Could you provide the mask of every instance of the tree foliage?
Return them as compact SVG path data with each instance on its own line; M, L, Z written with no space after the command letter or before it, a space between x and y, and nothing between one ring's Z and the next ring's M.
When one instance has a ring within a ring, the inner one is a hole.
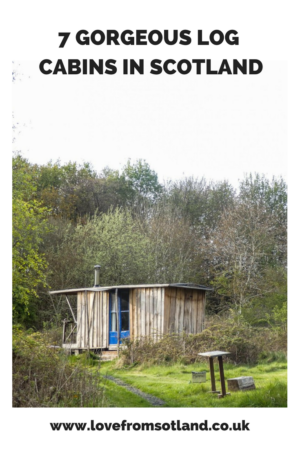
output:
M35 189L35 185L28 167L27 161L17 155L13 162L13 222L13 249L12 253L13 259L13 316L15 321L22 322L28 319L28 315L34 311L33 307L35 300L38 296L37 291L39 285L47 286L46 275L47 262L45 256L39 250L41 244L44 236L47 231L47 219L48 209L42 206L34 197Z
M157 175L144 160L129 162L119 171L107 167L98 172L89 164L50 162L45 165L31 164L19 154L13 159L13 223L13 261L14 281L13 292L15 320L20 321L30 312L32 318L38 296L46 292L46 284L56 289L89 286L93 284L93 265L101 264L101 285L140 283L191 282L213 286L215 290L209 295L208 312L212 313L231 308L240 312L252 323L275 324L284 313L286 300L287 186L281 178L271 180L262 175L250 175L241 180L238 189L234 189L227 181L209 182L204 178L191 178L160 184ZM50 316L48 303L40 302L36 324L44 318Z

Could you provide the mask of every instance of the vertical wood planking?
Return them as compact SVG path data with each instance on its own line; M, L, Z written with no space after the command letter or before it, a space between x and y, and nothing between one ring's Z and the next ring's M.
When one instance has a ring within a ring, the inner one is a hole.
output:
M132 340L133 338L133 313L134 315L133 308L133 291L132 288L129 292L129 335Z
M140 290L141 307L140 310L141 311L140 318L140 324L141 336L144 337L146 332L146 295L145 290L144 288Z
M203 329L203 314L204 300L204 296L203 292L199 291L198 290L197 297L197 301L198 305L197 312L197 333L200 333Z
M170 331L170 288L162 288L162 292L164 300L164 313L163 328L162 332L165 334L169 333Z
M153 325L154 321L154 290L155 289L151 288L149 290L149 335L153 340L154 338L154 329Z
M137 297L136 295L137 303L137 337L140 338L141 336L141 290L139 289L137 289Z
M102 347L103 343L103 331L104 333L103 324L103 292L99 292L99 307L98 324L99 328L98 339L98 343L99 347Z
M161 288L158 288L157 291L157 338L159 339L161 336L163 332L163 309L164 311L163 304L163 293Z
M177 289L175 288L171 288L170 291L170 320L169 324L170 332L174 333L175 331L175 321L176 303Z
M176 332L181 333L183 332L184 318L184 290L182 289L178 289L176 303L178 306L179 311L178 312L178 328L176 331Z
M161 315L160 330L160 334L161 338L164 332L163 330L164 328L164 324L165 306L165 292L164 288L159 288L160 292L161 300Z
M134 339L136 339L138 335L137 328L138 328L137 321L138 317L137 302L137 298L138 294L137 289L134 289L133 292L133 296L134 310L133 308L134 314L133 331L133 335Z
M198 303L198 299L197 290L193 290L192 292L191 311L191 333L196 334L197 332L197 319Z
M190 333L191 331L191 300L192 294L190 290L186 290L185 294L184 307L184 330L186 333Z
M153 311L152 330L153 328L153 338L155 342L158 340L158 312L157 305L158 291L157 289L153 289L152 292Z
M103 291L104 318L104 322L103 339L104 337L103 347L108 347L109 343L109 291Z
M91 319L92 323L92 329L93 331L92 336L93 344L93 348L97 348L97 334L98 334L100 330L98 326L97 328L97 306L98 292L95 292L94 302L93 309L93 315Z
M89 346L90 348L94 348L94 318L95 304L96 292L89 292L88 294L88 298L89 318L89 324L88 322L89 330Z
M163 310L164 312L163 305L163 293L161 288L159 288L157 293L157 297L158 315L158 339L162 336L163 322Z
M150 334L150 295L150 289L145 289L145 336L149 336Z
M77 347L80 348L81 340L81 293L77 293Z
M202 297L203 298L202 303L202 322L201 331L203 331L205 327L205 315L206 299L206 292L203 292Z
M175 310L174 323L174 327L173 331L176 333L178 333L179 324L179 320L180 302L177 300L179 300L180 292L179 294L180 289L176 289L176 293Z
M99 320L99 316L100 298L101 292L97 292L96 295L95 300L95 304L94 321L95 335L94 342L95 348L99 348L100 346L100 341L101 329Z

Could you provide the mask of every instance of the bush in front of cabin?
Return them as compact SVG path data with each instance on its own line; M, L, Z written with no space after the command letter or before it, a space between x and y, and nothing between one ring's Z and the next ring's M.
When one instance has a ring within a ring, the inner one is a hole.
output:
M267 354L286 354L287 344L286 330L278 328L268 328L254 327L245 322L242 317L234 314L228 317L214 316L207 325L206 329L199 334L194 335L185 333L179 334L167 334L162 336L160 340L156 342L151 338L143 338L135 340L126 340L126 347L122 352L121 364L127 365L137 363L149 365L154 364L172 364L175 362L181 362L187 364L193 363L201 360L197 353L217 350L231 352L225 359L236 364L242 363L251 364L256 364L262 355L265 359Z

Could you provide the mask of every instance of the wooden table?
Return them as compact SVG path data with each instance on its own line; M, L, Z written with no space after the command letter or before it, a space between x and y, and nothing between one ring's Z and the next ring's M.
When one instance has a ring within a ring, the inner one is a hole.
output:
M223 363L222 356L230 354L230 352L216 351L209 351L211 352L202 353L198 353L199 356L209 357L210 372L211 378L211 383L212 393L217 393L219 398L223 398L226 395L230 395L230 393L226 393L225 379L224 374ZM215 378L214 369L213 359L214 357L218 357L221 386L221 392L216 390Z

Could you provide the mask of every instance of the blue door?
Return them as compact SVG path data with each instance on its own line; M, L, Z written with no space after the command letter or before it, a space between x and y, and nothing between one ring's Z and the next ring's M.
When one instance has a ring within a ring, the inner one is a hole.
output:
M117 299L114 292L110 292L109 325L109 344L113 345L118 343L118 325L117 318L119 321L119 343L122 343L122 338L128 338L130 334L129 329L129 290L119 290Z

